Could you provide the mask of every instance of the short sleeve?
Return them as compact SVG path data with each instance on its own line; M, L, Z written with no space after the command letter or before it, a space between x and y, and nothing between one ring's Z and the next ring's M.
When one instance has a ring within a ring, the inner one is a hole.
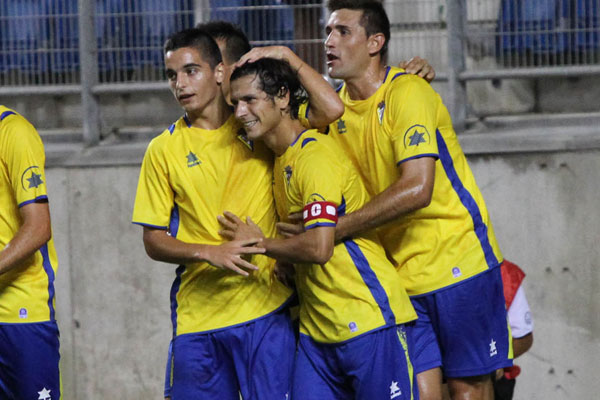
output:
M168 179L168 170L164 154L160 147L160 142L154 141L150 143L143 160L139 178L135 201L133 215L133 223L150 227L163 229L167 229L170 221L171 211L174 204L174 194Z
M515 338L520 338L525 336L533 331L533 322L530 309L522 286L520 286L517 291L508 311L508 317L512 335Z
M385 122L388 126L388 130L393 144L395 160L397 165L409 160L426 156L438 158L438 152L436 135L437 123L437 111L440 101L436 93L423 79L410 75L395 76L396 81L391 83L384 103L379 105L378 108L391 107L385 114L386 118Z
M305 229L309 229L320 226L335 226L337 221L337 208L342 202L342 178L340 168L340 164L336 162L335 156L327 152L326 148L313 137L308 137L298 144L303 146L297 164L297 180L298 190L301 195L303 206L303 213Z
M3 120L3 135L2 158L5 163L9 179L19 207L36 201L47 200L46 180L44 167L45 157L42 141L34 127L19 115L13 115Z

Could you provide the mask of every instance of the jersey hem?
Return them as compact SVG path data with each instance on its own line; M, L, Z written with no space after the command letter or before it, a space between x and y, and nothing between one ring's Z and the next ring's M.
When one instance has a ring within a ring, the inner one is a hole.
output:
M409 298L417 298L426 296L447 290L460 285L481 275L489 272L499 267L502 263L502 260L497 265L491 268L488 268L477 273L463 280L453 283L449 285L445 286L426 292L415 294L413 295L409 294Z
M208 334L217 332L232 328L236 328L245 325L253 323L257 321L265 318L282 311L288 306L294 296L293 292L289 297L287 297L283 303L275 309L259 317L249 320L235 324L209 330L201 331L188 332L174 335L175 338L187 335L202 334Z
M361 333L361 334L342 341L336 342L322 342L315 339L309 335L304 333L300 332L300 336L305 336L303 337L309 338L316 343L320 345L331 346L335 346L348 343L358 339L364 336L387 328L391 328L396 327L400 325L403 325L416 320L416 315L413 319L401 323L391 324L386 324L365 332Z
M153 225L151 224L140 222L132 221L132 224L134 224L147 227L164 230L168 230L168 226Z
M398 166L407 161L424 157L432 157L436 159L436 160L439 159L439 154L433 153L423 153L425 154L421 154L406 158L406 159L401 160L396 163L396 166Z

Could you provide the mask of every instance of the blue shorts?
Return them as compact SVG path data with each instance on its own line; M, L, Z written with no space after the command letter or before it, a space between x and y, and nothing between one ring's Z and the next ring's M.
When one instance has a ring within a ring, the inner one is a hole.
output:
M55 321L50 322L14 324L0 324L0 399L45 399L60 400L61 394L59 364L60 357L59 352L59 331Z
M320 344L305 335L300 335L292 389L292 400L298 400L392 399L401 400L418 399L418 390L407 349L411 344L412 339L406 332L404 324L396 327L389 327L365 334L355 339L337 344Z
M167 379L171 379L172 386L166 385L165 395L170 395L173 400L206 399L239 400L241 394L245 400L259 400L263 399L286 400L289 396L295 349L295 340L287 307L277 312L246 324L207 333L184 334L176 337L172 342L171 371L167 371Z
M494 268L456 285L426 295L410 298L419 317L412 329L415 345L410 354L417 374L433 368L441 367L446 378L456 378L485 375L497 369L512 366L512 353L500 268Z

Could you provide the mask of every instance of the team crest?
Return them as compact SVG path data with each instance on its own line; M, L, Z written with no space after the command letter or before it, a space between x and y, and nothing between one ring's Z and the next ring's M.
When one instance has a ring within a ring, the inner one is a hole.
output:
M252 151L254 150L254 145L253 141L248 138L245 131L243 129L239 129L238 132L237 138L242 142Z
M285 180L288 186L290 185L290 181L292 176L292 170L291 166L287 165L284 169Z
M377 111L378 116L380 125L381 125L383 121L383 117L385 108L385 103L386 102L382 101L378 104Z
M340 118L337 123L337 129L339 134L343 134L347 132L346 126L344 120Z
M426 128L422 125L413 125L405 132L404 137L404 144L405 148L413 146L417 147L421 144L429 144L431 139L431 138Z
M200 159L198 158L196 154L191 151L190 151L186 157L187 161L188 168L195 167L193 166L199 165L202 163Z
M31 166L24 171L21 177L22 186L24 190L35 189L44 183L42 179L42 174L36 172L40 170L38 166Z

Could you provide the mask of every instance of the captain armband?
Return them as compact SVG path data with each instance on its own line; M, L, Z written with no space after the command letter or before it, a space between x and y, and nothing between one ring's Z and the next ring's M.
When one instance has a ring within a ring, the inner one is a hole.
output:
M312 225L334 225L338 222L337 208L336 204L332 202L318 201L306 205L303 209L303 221L305 226Z

